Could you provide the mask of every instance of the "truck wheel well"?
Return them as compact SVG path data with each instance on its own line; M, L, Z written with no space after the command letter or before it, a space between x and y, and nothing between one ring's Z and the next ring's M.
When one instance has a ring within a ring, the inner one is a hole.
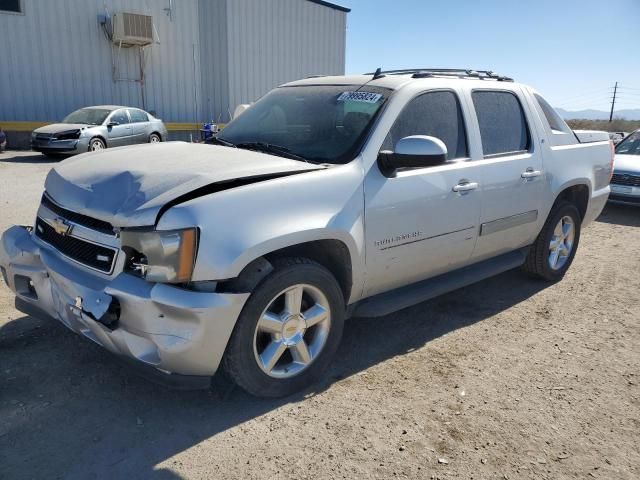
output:
M577 207L582 219L584 218L587 210L589 198L589 189L587 185L582 184L570 187L562 191L557 197L554 205L560 201L565 200L571 203Z
M314 261L325 267L334 275L340 286L346 302L349 300L352 287L352 266L350 254L347 246L342 241L329 239L308 242L291 246L270 253L264 256L270 263L274 258L289 257L304 257Z
M348 248L343 242L336 240L318 240L290 246L267 254L254 260L244 267L240 274L235 278L218 282L216 292L235 293L244 293L253 291L263 278L273 271L272 263L276 258L293 257L303 257L312 260L326 268L333 274L340 286L347 303L350 296L352 287L352 268L351 259Z

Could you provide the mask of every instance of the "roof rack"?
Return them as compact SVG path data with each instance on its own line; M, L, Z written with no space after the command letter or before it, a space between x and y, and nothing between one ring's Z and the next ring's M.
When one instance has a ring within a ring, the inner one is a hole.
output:
M496 74L495 72L483 70L463 69L439 68L415 68L413 69L390 70L376 72L378 78L384 75L393 75L412 74L412 78L447 77L451 77L471 79L489 80L513 82L512 78ZM366 75L373 75L373 73L369 73Z

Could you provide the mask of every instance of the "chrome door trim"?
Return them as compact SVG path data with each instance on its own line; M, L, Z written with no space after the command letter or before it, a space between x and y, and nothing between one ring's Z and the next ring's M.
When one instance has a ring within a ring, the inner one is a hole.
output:
M481 224L480 235L483 236L506 230L512 228L529 223L537 222L538 216L538 211L536 210L526 212L498 219Z

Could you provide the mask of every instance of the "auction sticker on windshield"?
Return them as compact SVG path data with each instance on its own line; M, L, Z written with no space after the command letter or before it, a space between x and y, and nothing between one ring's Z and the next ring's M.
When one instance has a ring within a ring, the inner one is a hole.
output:
M382 96L381 94L369 92L359 91L355 91L347 92L349 91L341 93L337 100L340 101L354 101L368 103L375 103L379 101Z

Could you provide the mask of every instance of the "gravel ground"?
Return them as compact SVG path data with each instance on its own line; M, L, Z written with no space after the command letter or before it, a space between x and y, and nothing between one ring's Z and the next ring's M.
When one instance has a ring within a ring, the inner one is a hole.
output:
M179 392L166 390L137 377L99 347L73 334L56 322L33 318L16 311L9 290L0 285L0 478L244 478L474 478L478 479L563 478L640 479L640 254L640 209L611 206L584 233L575 262L564 280L554 286L531 280L514 271L380 319L349 321L337 360L318 391L276 401L258 401L218 378L212 392ZM31 223L41 194L44 176L52 164L42 156L0 154L0 230L14 223Z

